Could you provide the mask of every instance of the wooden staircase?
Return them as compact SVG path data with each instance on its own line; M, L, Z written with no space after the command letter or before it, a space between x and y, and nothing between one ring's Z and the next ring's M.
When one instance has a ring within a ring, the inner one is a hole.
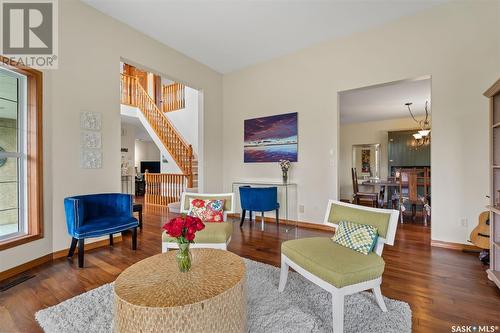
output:
M161 99L160 103L155 103L161 105L161 110L165 113L180 110L186 107L185 100L185 86L180 83L173 83L168 85L161 85ZM195 157L193 157L191 169L192 171L192 186L190 187L197 188L198 186L198 162Z
M198 186L198 163L194 156L192 146L186 142L155 102L149 95L141 84L138 77L121 73L121 103L136 107L140 110L159 139L181 170L183 174L146 174L146 203L165 205L179 200L180 195L186 187L192 188ZM178 86L175 89L171 87L167 91L173 97L164 103L162 109L171 111L183 105L179 100L180 96L184 99L180 92L185 91Z

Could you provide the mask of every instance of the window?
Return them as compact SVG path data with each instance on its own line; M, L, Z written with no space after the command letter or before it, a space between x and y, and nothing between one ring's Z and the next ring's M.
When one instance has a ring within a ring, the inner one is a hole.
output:
M21 244L42 237L42 190L41 177L42 173L41 148L41 89L42 73L32 69L14 66L1 65L0 70L0 250Z
M0 240L21 235L27 230L26 223L27 219L25 205L26 201L26 182L27 178L26 171L26 88L26 76L1 68L0 73Z

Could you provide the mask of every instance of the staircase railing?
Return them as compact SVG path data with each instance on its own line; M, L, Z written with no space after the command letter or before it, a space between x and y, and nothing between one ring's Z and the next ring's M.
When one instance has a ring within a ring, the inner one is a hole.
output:
M168 85L162 85L162 112L168 112L173 111L185 108L185 86L179 83L176 83Z
M146 187L145 196L145 202L149 204L160 205L166 206L170 203L179 201L182 193L187 186L187 177L183 174L165 174L145 173L145 180Z
M184 141L182 137L161 110L157 106L154 101L139 83L136 77L124 74L121 74L121 103L138 107L141 111L165 147L182 171L188 182L187 187L193 187L193 172L192 168L193 156L193 150L192 146Z
M137 107L137 91L138 81L136 77L128 75L122 74L121 77L121 103Z

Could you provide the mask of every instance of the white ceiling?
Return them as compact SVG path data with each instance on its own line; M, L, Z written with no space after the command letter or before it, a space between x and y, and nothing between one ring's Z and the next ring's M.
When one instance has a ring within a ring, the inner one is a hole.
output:
M415 115L421 115L425 114L425 102L429 100L429 111L431 111L430 103L431 93L431 78L401 81L398 82L346 91L340 93L339 99L340 119L340 123L350 123L410 117L407 107L404 104L408 102L414 103L411 107L412 111Z
M83 0L84 2L171 47L207 65L220 73L229 72L302 49L317 43L368 29L405 16L411 15L449 0L368 0L358 1L336 0L270 0L266 1L244 0L104 0Z

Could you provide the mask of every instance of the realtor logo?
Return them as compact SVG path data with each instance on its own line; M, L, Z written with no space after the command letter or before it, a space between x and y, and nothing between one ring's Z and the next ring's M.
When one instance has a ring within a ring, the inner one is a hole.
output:
M1 16L2 20L1 29L2 29L1 36L2 54L4 57L3 62L12 61L31 67L45 69L52 68L57 68L57 4L56 0L33 0L29 1L13 0L0 0Z

